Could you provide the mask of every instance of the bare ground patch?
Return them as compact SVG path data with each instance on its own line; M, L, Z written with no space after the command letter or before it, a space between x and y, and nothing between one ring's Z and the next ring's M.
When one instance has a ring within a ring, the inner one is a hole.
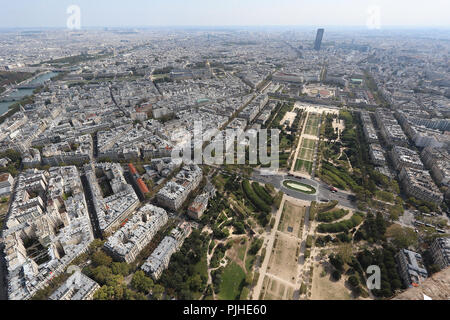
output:
M319 265L314 268L310 300L353 300L351 292L345 285L345 281L343 276L339 281L334 281L331 276L330 270L327 269L328 272L325 274L323 273L325 269L323 265Z
M302 229L306 210L306 206L299 206L292 203L286 200L282 213L278 230L285 233L291 234L297 237L301 238Z
M300 245L301 243L299 239L279 232L277 232L273 248L267 269L267 272L274 275L279 278L294 284L297 275L298 269L298 257L300 253Z

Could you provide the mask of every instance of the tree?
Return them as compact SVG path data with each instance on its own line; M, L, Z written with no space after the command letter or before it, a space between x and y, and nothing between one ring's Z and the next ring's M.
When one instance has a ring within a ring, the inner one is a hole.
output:
M300 294L306 294L307 292L307 287L305 283L303 281L300 288Z
M116 275L128 276L130 269L130 265L129 265L125 262L113 262L111 266L112 273Z
M111 269L106 266L98 266L92 270L92 275L91 275L95 281L96 281L100 284L106 284L107 280L112 276L113 276Z
M94 300L122 300L126 291L126 287L123 284L123 277L119 275L113 275L107 280L107 284L101 287L94 295ZM105 266L101 266L97 268L106 268Z
M354 288L358 287L359 283L359 281L357 277L353 275L351 276L350 276L348 280L350 285Z
M89 246L89 249L91 253L96 251L96 250L100 248L104 245L104 241L100 239L94 239Z
M201 288L203 283L201 278L199 274L196 274L188 279L187 283L191 291L198 292Z
M245 228L243 223L239 221L237 221L233 223L233 225L235 229L233 233L236 234L244 234L245 232Z
M248 285L252 284L253 280L253 274L252 272L248 272L245 278L245 284Z
M398 289L400 289L402 286L402 284L400 280L398 279L394 279L392 282L392 287Z
M336 270L340 271L342 272L343 270L344 262L341 256L339 255L337 255L331 254L329 257L330 262Z
M244 287L241 292L239 300L246 300L248 299L249 289L246 287Z
M124 293L123 298L125 300L148 300L146 295L140 292L136 292L132 290L128 289L126 289Z
M333 279L337 281L340 280L341 276L341 274L338 270L334 270L332 273L332 275Z
M423 213L429 213L431 212L430 209L426 206L421 206L417 209Z
M153 280L145 275L145 274L141 269L134 274L132 279L131 282L131 287L136 290L143 293L148 294L151 290L154 285Z
M160 300L162 299L162 295L164 292L164 287L160 285L155 285L152 290L152 295L155 299Z
M248 252L253 255L257 253L262 246L263 242L263 240L261 239L256 239L252 244Z
M112 275L107 279L106 284L109 286L114 287L121 286L123 282L124 279L122 275Z
M399 249L408 248L412 246L413 247L417 246L418 242L418 236L413 229L409 228L404 228L399 225L395 224L388 229L387 236L388 238L392 239L392 242L398 250Z
M386 230L386 223L383 217L382 213L378 212L377 212L375 221L376 223L376 227L379 235L381 236L385 234Z
M101 251L97 251L99 252L95 252L92 257L92 261L95 267L96 266L110 266L112 262L112 258L108 256L105 252Z
M114 289L108 286L103 286L95 292L94 296L94 300L112 300L114 296Z

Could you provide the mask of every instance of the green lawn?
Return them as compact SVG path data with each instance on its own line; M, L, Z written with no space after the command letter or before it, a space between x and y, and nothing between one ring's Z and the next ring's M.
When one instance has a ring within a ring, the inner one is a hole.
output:
M312 167L313 163L310 161L301 160L297 160L294 170L300 172L308 172L310 175L312 171Z
M194 270L199 273L201 277L205 277L206 278L208 277L207 270L207 258L206 253L198 263L194 265ZM192 292L193 294L193 299L196 300L200 299L202 293L198 292Z
M199 273L202 277L206 277L206 279L208 275L207 272L207 258L206 253L198 263L194 265L194 270Z
M224 300L238 300L241 292L241 284L245 278L245 273L240 266L238 266L234 261L226 266L223 272L222 277L222 281L220 287L220 292L218 295L219 299Z
M245 266L247 270L247 271L251 271L250 270L253 265L254 261L256 257L256 255L252 254L249 253L251 252L247 252L247 254L245 262Z
M297 160L296 162L295 169L294 167L295 171L300 171L301 167L302 169L303 164L303 160Z
M311 174L312 170L313 163L309 161L305 161L304 163L304 167L306 171L310 174Z
M307 139L303 139L298 157L300 160L312 161L314 156L314 150L316 142L315 140Z
M316 189L313 187L312 186L301 183L296 182L291 180L286 180L282 183L285 187L298 192L302 192L308 194L314 194L316 193Z
M306 155L307 149L303 148L300 150L300 158L303 159L304 159Z
M238 247L239 245L238 252L238 256L240 260L244 261L246 249L247 249L247 244L241 245L239 243Z
M317 135L317 131L319 126L319 119L320 119L319 115L315 114L310 114L308 118L307 125L306 123L305 133L309 135Z

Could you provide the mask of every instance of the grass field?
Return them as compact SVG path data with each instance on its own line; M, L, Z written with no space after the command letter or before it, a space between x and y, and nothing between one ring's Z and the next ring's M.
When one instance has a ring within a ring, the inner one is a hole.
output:
M238 258L243 261L244 261L246 249L247 249L247 245L245 244L243 245L239 245L238 252Z
M253 261L256 255L252 255L246 250L249 245L248 241L243 242L241 237L232 241L233 245L232 248L227 251L227 256L229 257L235 262L244 269L244 265L246 270L243 271L249 270ZM246 251L247 255L246 257Z
M311 174L312 170L313 163L309 161L301 160L297 160L296 163L295 169L293 170L300 172L306 172L310 174Z
M315 150L316 142L315 140L303 138L300 149L297 159L295 167L295 171L302 172L306 172L310 174L312 170Z
M310 113L307 121L304 133L309 135L316 136L318 135L319 122L320 120L320 115L315 113Z
M207 268L207 258L206 253L200 260L197 264L194 265L194 270L199 273L202 277L208 277ZM201 297L201 293L199 292L197 292L193 294L194 298L194 299L198 299Z
M220 291L218 295L219 299L224 300L238 300L241 292L241 285L245 278L245 273L240 266L233 262L226 266L223 272L222 277L222 281L220 287Z

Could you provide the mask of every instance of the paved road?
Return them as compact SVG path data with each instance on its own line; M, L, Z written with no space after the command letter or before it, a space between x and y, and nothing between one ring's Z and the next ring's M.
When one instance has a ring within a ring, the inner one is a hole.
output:
M339 201L339 205L353 209L357 208L350 198L351 194L340 190L335 193L331 192L328 185L322 182L312 179L295 177L280 173L278 174L269 174L261 173L255 170L252 175L251 179L261 183L271 183L275 188L279 189L289 196L306 201L316 201L320 202L322 200L335 200ZM287 188L283 185L283 180L289 180L313 186L317 191L317 193L313 195L303 193Z
M98 238L102 239L102 232L100 228L98 220L97 215L93 201L93 198L89 184L85 174L84 174L80 176L80 178L82 183L86 201L87 207L93 230L94 235L97 239Z

